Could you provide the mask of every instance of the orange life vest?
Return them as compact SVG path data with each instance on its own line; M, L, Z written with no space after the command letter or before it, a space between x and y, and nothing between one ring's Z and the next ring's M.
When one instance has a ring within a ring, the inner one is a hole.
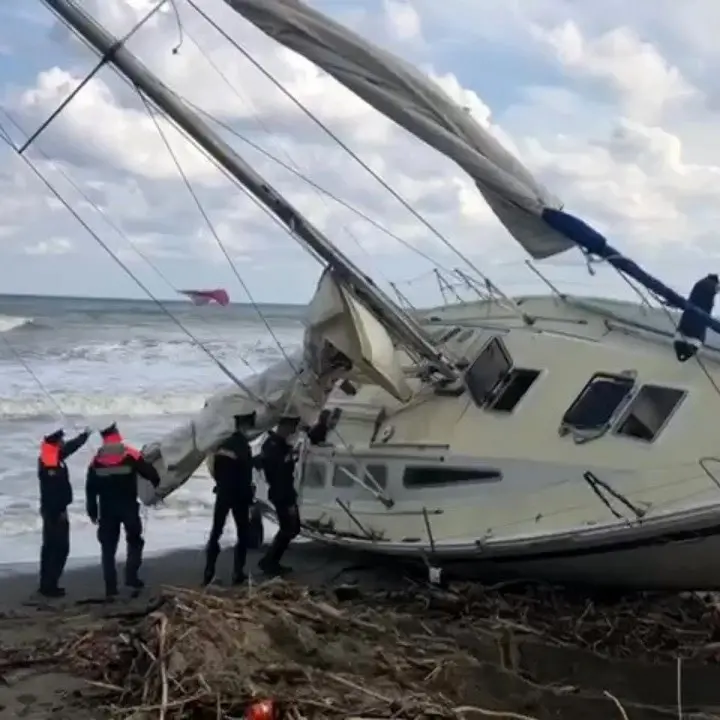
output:
M45 468L52 469L57 469L60 465L61 460L60 456L61 446L59 443L51 442L45 440L41 443L39 460Z
M103 438L103 444L99 449L95 457L95 462L100 465L108 467L120 465L128 456L136 460L141 457L141 453L134 448L126 444L119 433L113 433Z

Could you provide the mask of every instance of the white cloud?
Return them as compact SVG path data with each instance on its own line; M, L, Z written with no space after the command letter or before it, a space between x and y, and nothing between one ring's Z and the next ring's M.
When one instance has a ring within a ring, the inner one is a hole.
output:
M71 239L60 237L54 237L47 240L43 240L25 247L24 252L29 255L63 255L72 251L73 245Z
M716 143L720 57L706 35L718 11L706 0L679 5L662 0L649 9L613 0L600 5L589 0L517 0L505 3L474 0L355 0L336 16L359 32L423 67L447 93L543 179L571 210L585 217L640 260L659 263L682 247L684 259L713 251L711 239L720 217L715 199L720 188L720 143ZM213 279L225 261L145 109L131 88L105 69L83 89L37 143L151 259L175 268L185 284L193 271ZM172 11L161 12L131 40L131 47L158 76L186 98L420 248L456 266L431 232L409 213L234 48L180 2L185 37L179 53L176 21ZM201 7L441 232L486 268L521 256L469 180L457 167L401 130L305 60L276 45L217 0L204 0ZM250 268L268 296L273 263L313 267L304 253L249 199L163 119L166 137L222 240L244 274ZM82 235L62 208L16 161L0 165L0 252L14 243L38 254L61 250L100 262L101 251ZM240 153L361 265L373 270L428 267L397 243L232 136L223 134ZM51 56L30 82L27 76L7 77L4 103L27 131L34 129L76 86L96 60L77 42L52 30ZM90 0L83 5L118 35L125 32L154 5L154 0ZM136 254L54 170L50 174L81 214L127 262ZM298 279L298 301L313 280L306 271L289 276ZM38 61L13 48L19 62ZM337 13L337 7L313 0L313 4ZM11 45L0 29L0 46Z

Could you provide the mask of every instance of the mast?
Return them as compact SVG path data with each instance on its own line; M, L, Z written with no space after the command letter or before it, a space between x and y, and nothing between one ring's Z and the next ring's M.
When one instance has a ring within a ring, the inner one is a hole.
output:
M156 77L114 36L70 0L42 0L60 19L69 25L102 55L104 61L112 64L204 150L245 187L264 205L280 219L289 230L326 262L339 279L350 285L358 296L398 340L427 360L444 376L453 381L459 375L423 333L417 324L398 310L388 296L326 237L308 221L227 144L223 139L203 122L198 115L184 104L174 92Z

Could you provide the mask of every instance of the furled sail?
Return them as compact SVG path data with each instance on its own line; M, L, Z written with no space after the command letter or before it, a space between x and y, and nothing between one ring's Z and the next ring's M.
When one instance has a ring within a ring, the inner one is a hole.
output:
M537 182L523 165L508 152L462 108L455 104L438 85L407 63L361 38L343 26L296 0L225 0L232 8L273 39L309 59L385 115L454 161L473 178L486 201L514 238L535 258L546 258L573 247L575 243L542 221L542 211L548 207L559 209L562 204Z
M720 333L720 322L656 278L608 243L607 239L582 220L562 210L562 204L535 180L529 172L465 111L454 103L438 85L404 61L377 47L299 0L224 0L228 5L273 39L309 59L382 113L454 161L474 179L485 200L509 232L532 257L539 259L550 257L575 246L604 260L701 324Z

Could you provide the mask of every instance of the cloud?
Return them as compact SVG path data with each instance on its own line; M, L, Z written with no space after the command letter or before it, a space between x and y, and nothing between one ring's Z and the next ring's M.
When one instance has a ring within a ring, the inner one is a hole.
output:
M44 240L25 247L24 252L29 255L63 255L72 251L73 245L71 239L60 237L53 237L48 240Z
M420 67L545 182L567 207L605 231L632 256L662 270L665 278L683 288L717 253L711 240L720 219L715 198L720 186L720 144L716 143L720 58L706 28L718 12L707 0L678 5L661 0L653 11L612 0L601 6L588 0L515 0L505 3L476 0L361 0L340 6L315 0L311 3ZM168 291L132 248L167 271L173 285L236 283L215 236L215 232L262 300L306 300L319 270L310 258L255 202L164 119L156 118L167 144L133 88L105 68L82 89L29 152L96 233L160 293ZM184 35L178 54L172 52L180 41L176 17L169 5L133 37L129 46L161 80L241 137L210 121L215 130L364 269L392 280L426 271L431 264L253 148L258 147L376 220L414 247L450 267L462 264L435 236L234 47L181 1L177 3ZM468 179L455 165L410 136L302 58L271 42L218 0L202 0L201 7L244 49L442 234L497 280L526 289L536 281L516 263L523 258ZM33 262L67 263L63 275L77 292L95 292L90 267L110 268L110 258L24 166L7 155L0 166L0 253L34 254ZM0 30L0 46L12 49L17 66L34 70L4 75L3 105L27 133L36 128L78 85L97 59L72 36L58 31L49 15L42 15L47 48L40 61L16 44L9 30ZM125 33L155 4L149 0L90 0L82 5L118 36ZM94 205L132 240L132 247L93 209ZM193 192L212 222L214 233L199 212ZM686 267L671 260L681 251ZM133 285L119 281L118 294ZM15 18L18 28L31 20Z

